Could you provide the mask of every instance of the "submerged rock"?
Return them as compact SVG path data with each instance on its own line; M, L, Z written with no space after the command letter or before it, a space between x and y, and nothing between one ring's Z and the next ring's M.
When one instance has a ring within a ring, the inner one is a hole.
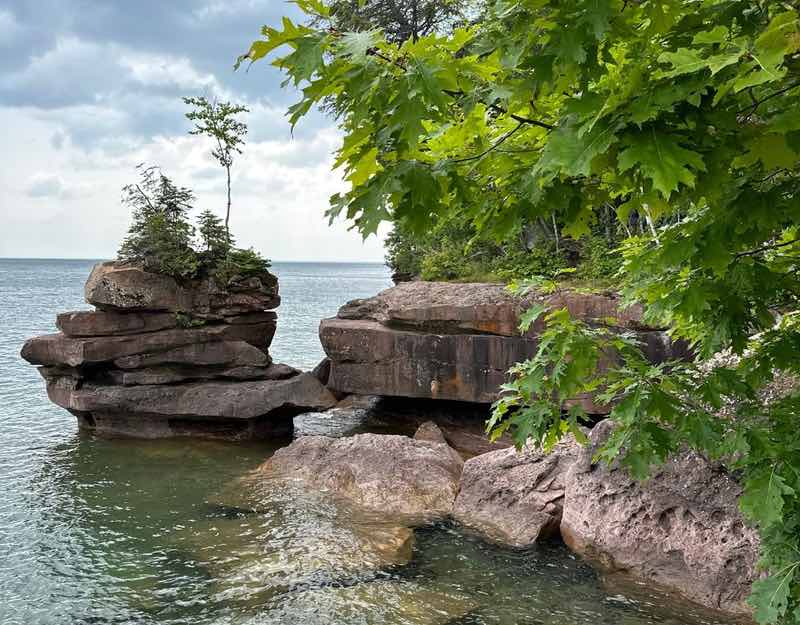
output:
M750 614L745 602L754 579L759 543L756 531L745 526L738 508L741 487L731 476L695 453L685 452L655 470L645 483L638 482L623 468L592 463L593 454L608 436L613 426L611 422L605 421L595 426L591 436L592 445L583 449L568 474L561 532L566 543L575 552L613 572L620 572L679 593L689 599L707 607L733 614Z
M299 480L368 509L380 511L392 517L400 517L411 522L422 522L445 518L451 513L458 490L458 482L464 462L445 443L414 439L397 435L359 434L351 437L335 439L321 436L306 436L279 450L259 470L266 476L276 476Z
M437 590L415 582L388 580L377 580L372 582L340 587L313 588L301 592L291 593L270 602L268 611L260 622L284 625L326 625L333 623L340 625L359 625L367 623L386 625L446 625L459 623L479 606L476 599L449 589Z
M527 448L520 452L513 448L491 452L472 458L465 463L458 496L455 502L453 517L465 526L475 529L494 541L516 547L528 547L541 538L558 533L562 515L567 473L580 452L580 445L570 436L561 442L548 454L534 448Z

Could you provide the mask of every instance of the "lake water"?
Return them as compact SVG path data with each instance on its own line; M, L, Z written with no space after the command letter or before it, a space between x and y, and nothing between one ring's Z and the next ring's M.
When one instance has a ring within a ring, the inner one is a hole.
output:
M269 457L276 445L208 442L109 440L79 433L74 418L48 401L38 372L19 358L19 350L26 337L53 331L57 312L86 308L81 292L93 261L0 260L0 625L134 624L139 625L315 624L566 625L692 625L712 622L667 599L631 589L609 590L593 570L556 543L525 552L496 548L448 524L417 530L411 563L386 562L366 547L391 531L375 519L357 518L325 501L275 482L233 483ZM283 300L272 352L276 361L311 369L323 356L317 337L318 322L349 299L371 295L390 284L388 270L377 264L275 263Z

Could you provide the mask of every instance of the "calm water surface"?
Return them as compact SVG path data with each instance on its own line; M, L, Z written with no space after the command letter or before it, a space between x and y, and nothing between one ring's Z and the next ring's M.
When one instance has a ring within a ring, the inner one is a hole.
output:
M399 562L386 552L398 532L378 519L358 517L291 485L261 480L240 480L274 451L274 445L178 441L145 442L96 438L79 434L73 417L48 402L39 374L17 356L24 338L52 331L56 312L85 308L81 291L92 261L0 260L0 625L73 624L201 625L208 624L357 624L686 625L710 622L664 599L605 589L592 569L574 558L560 545L546 545L532 552L497 549L447 524L417 531L411 563ZM317 337L317 323L349 299L368 296L389 285L388 272L380 265L276 263L284 303L280 309L278 331L272 350L276 360L304 368L313 367L322 356Z

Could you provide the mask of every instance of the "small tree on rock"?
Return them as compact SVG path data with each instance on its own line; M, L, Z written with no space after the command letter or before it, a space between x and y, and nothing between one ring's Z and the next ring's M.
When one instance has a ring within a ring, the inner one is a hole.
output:
M206 209L198 216L199 253L202 264L207 267L215 267L227 257L233 245L233 241L226 231L225 227L221 219L210 210Z
M187 118L194 123L194 127L188 134L208 136L217 143L211 154L225 170L227 178L227 206L225 222L225 232L229 236L229 224L231 204L231 168L233 164L235 154L241 154L247 132L247 125L235 117L250 110L245 107L227 102L209 101L205 96L183 98L184 103L193 107L193 110L186 114Z
M120 260L141 264L145 269L178 277L191 277L197 270L196 254L192 248L194 228L187 218L195 197L189 189L175 185L158 167L140 167L140 180L123 188L123 204L131 208L133 222L118 252Z

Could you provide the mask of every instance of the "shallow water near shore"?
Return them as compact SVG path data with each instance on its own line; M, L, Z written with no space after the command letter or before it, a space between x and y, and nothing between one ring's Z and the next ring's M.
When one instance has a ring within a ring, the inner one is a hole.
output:
M527 551L498 548L448 523L417 529L411 544L403 530L374 517L356 515L325 499L280 481L243 479L284 442L239 444L181 440L157 441L111 440L78 433L74 417L48 402L40 375L17 356L24 338L52 331L56 312L85 308L81 291L93 261L0 261L0 624L65 624L220 625L293 624L524 625L722 625L669 597L649 594L642 589L607 589L596 572L555 541ZM348 299L368 296L390 285L387 270L380 265L276 263L283 299L273 353L276 360L311 369L322 356L316 334L319 318L332 315ZM370 424L311 416L299 429L305 432L339 434L371 428Z

